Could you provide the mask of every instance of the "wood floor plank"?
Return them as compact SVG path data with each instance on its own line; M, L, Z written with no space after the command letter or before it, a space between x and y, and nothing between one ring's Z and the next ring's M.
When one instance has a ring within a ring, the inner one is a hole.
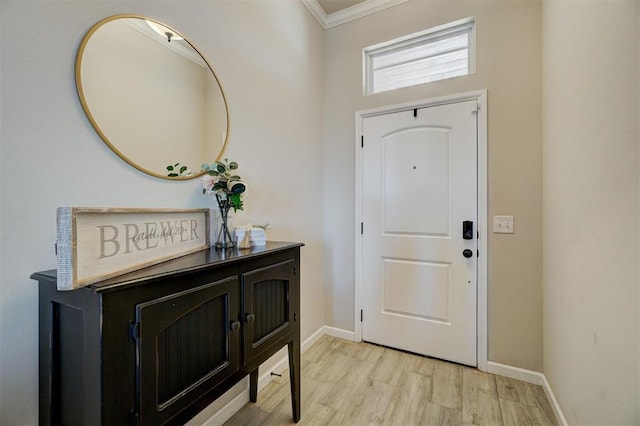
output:
M303 413L307 408L307 407L316 403L320 404L320 401L333 391L333 385L328 383L318 381L309 377L303 377L301 384L301 400Z
M256 408L269 413L284 400L290 401L290 387L287 380L287 383L279 383L273 382L268 386L267 386L259 393L259 397L255 405Z
M364 344L346 341L342 340L335 350L356 359L376 363L384 351L384 348L380 346L369 344Z
M538 425L551 426L557 425L553 411L541 387L512 379L482 372L476 369L366 343L354 343L324 335L302 355L301 390L302 415L299 425L355 426L378 425L432 425L436 426L457 425L477 426L481 425L514 426ZM293 425L288 374L285 370L281 377L277 377L259 393L257 403L249 403L228 420L227 425Z
M516 391L518 395L519 401L523 404L530 406L537 406L537 398L535 389L539 387L532 384L517 380L508 378L508 380Z
M274 407L267 417L265 417L264 421L259 424L266 426L271 426L292 425L296 425L293 421L291 407L291 403L289 399L284 399L275 407Z
M501 400L500 403L504 425L533 426L548 426L555 423L549 423L545 420L544 416L539 408L531 406L510 400Z
M349 386L346 386L342 383L333 383L329 390L318 402L336 411L347 414L362 405L367 389L366 387L357 389Z
M431 399L432 402L440 406L454 409L461 410L462 406L462 371L463 367L452 363L442 362L437 364L434 370L432 383L433 389Z
M436 365L441 361L435 359L422 356L415 355L409 354L405 354L406 358L405 362L407 371L423 375L424 376L433 377L433 373Z
M318 380L324 381L330 383L343 383L347 381L353 371L353 368L361 362L351 357L338 352L336 352L332 356L321 362L322 371L318 378Z
M489 374L474 369L466 368L463 371L463 396L462 419L465 424L476 425L497 425L502 424L502 419L495 377Z
M361 404L352 412L352 416L349 419L350 423L356 425L378 425L383 424L385 418L385 414L392 401L397 398L398 387L389 384L372 380L368 385L364 392L364 397Z
M453 409L448 407L444 407L431 402L426 402L425 411L420 424L426 425L451 426L462 424L461 411L460 409Z
M512 384L512 379L506 377L500 376L495 376L497 387L498 395L500 399L508 400L518 402L520 401L517 390Z
M334 424L336 412L328 407L319 404L313 403L305 413L305 418L301 420L300 424L307 425L314 425L321 426L325 425Z
M305 351L303 358L309 361L319 361L323 359L330 351L330 347L332 343L334 343L335 339L328 335L324 335Z
M268 413L253 407L249 403L231 417L224 425L231 426L254 425L263 424L268 416Z
M376 363L370 377L373 380L393 386L397 385L402 374L404 357L404 353L390 349L384 347L384 349Z
M541 386L536 386L535 389L537 406L541 411L542 416L543 416L542 420L547 424L552 425L557 425L557 423L553 409L548 399L544 390Z
M308 361L306 362L301 362L301 369L304 373L304 376L316 379L318 377L322 374L322 371L325 367L320 362Z
M384 424L399 425L415 425L420 424L424 415L426 404L431 397L431 392L432 386L431 381L431 377L408 371L405 371L399 387L394 398L387 407L384 419Z

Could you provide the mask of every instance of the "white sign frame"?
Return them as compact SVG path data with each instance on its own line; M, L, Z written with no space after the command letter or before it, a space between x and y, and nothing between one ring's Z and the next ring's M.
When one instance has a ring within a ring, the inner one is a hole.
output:
M56 244L57 264L57 290L71 290L205 249L210 246L210 230L209 209L171 209L125 208L61 207L57 208L57 240Z

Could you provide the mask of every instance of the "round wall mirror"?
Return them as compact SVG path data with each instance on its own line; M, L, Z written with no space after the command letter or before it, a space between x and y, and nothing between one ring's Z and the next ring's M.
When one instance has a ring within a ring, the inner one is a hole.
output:
M117 15L106 18L94 25L85 36L78 51L75 70L76 85L81 104L90 122L103 141L121 158L138 169L153 176L169 179L186 179L200 176L200 165L218 160L222 155L229 132L228 108L222 87L208 62L183 35L159 21L137 15ZM192 174L171 177L168 168L176 166L173 173L188 169Z

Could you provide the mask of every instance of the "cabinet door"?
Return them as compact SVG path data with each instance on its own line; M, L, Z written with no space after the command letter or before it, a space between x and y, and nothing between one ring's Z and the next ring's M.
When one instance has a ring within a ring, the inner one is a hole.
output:
M140 424L160 424L170 419L215 385L238 370L240 363L240 346L238 314L239 298L239 285L235 276L137 305L136 316L140 329L137 341L137 368Z
M282 343L280 340L294 331L293 318L294 313L293 306L294 298L292 294L295 274L295 265L293 259L282 262L242 274L242 280L244 300L244 329L243 333L245 357L245 364L255 359L263 352L269 349L273 345Z

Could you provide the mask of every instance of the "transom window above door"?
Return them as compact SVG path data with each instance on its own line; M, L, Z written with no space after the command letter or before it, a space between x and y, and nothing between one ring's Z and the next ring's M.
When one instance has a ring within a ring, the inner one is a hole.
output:
M469 74L475 72L475 18L467 18L458 21L433 28L373 46L364 49L364 83L365 95L373 94L395 89L422 84Z

